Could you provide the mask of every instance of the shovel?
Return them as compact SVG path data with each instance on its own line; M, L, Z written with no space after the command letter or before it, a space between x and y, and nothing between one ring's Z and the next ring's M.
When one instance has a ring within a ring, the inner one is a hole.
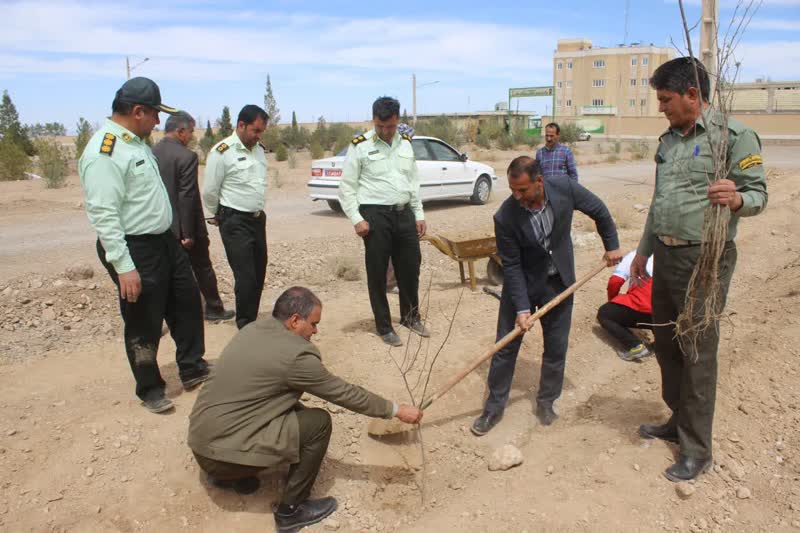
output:
M522 329L517 326L485 352L456 374L434 394L422 403L420 409L424 411L426 409L478 367L522 333ZM602 262L581 278L530 316L527 323L529 328L539 319L572 294L579 288L607 267L606 263ZM413 429L414 425L407 424L395 418L390 420L380 419L373 419L368 426L368 434L375 436L382 436L405 432Z

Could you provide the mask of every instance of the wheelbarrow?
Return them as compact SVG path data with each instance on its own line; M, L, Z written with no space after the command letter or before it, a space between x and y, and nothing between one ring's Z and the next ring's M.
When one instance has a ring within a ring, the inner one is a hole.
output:
M458 263L461 282L466 285L467 279L464 266L466 262L469 276L469 285L473 291L477 289L477 278L475 272L475 261L487 258L487 275L492 284L499 285L503 283L503 275L502 262L497 254L495 236L482 237L465 240L452 240L442 235L427 235L422 238L429 242L440 251Z

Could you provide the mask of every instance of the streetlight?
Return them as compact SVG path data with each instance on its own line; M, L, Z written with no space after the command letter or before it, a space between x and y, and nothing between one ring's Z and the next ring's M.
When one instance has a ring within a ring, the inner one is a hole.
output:
M439 83L439 80L426 83L417 86L415 72L412 76L412 100L413 122L415 126L417 120L416 101L416 92L417 88L421 88L427 86L433 85Z
M131 73L132 71L146 62L150 60L147 56L140 62L132 67L130 65L130 61L129 56L126 56L126 69L127 79L129 80L131 77Z

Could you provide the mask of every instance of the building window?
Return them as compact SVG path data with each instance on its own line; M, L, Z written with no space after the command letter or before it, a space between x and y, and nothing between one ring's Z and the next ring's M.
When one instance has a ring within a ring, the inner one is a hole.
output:
M629 107L634 108L635 108L636 104L636 100L634 99L630 99L629 102Z
M567 68L571 70L572 68L573 70L573 63L572 61L568 61L567 64Z
M641 81L641 85L646 87L648 84L648 79L646 78L642 78Z
M566 107L572 107L572 101L571 99L567 99L566 102Z
M592 80L592 87L605 87L605 79L594 79L596 80Z
M649 63L649 58L647 57L643 57L642 60L642 65L648 65Z
M592 106L603 106L604 104L604 100L602 99L593 99L592 102Z
M599 60L594 60L593 63L593 68L605 68L606 64L605 60L601 59Z
M563 63L559 62L557 64L557 70L562 70L563 66Z
M636 66L637 64L637 59L638 58L634 57L632 58L631 59L631 66Z
M647 100L645 99L641 99L640 103L641 107L645 107L647 104Z
M559 89L562 88L563 83L562 81L558 81L557 84L557 86Z
M566 86L567 88L571 88L572 86L572 82L573 81L570 80L566 81Z
M635 79L630 79L630 86L635 87L637 84L637 80Z

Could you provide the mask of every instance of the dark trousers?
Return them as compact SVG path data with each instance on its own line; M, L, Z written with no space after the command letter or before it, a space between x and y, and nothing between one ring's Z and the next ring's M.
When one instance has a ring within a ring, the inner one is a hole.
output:
M653 323L652 315L647 313L641 312L626 306L612 302L607 302L598 309L597 318L602 327L617 340L621 343L626 350L630 350L642 344L641 340L627 328L633 328L652 329L652 326L640 324L649 324Z
M141 279L142 290L135 304L119 298L121 314L124 322L124 339L127 355L136 383L136 395L143 399L164 395L165 383L160 374L156 359L161 335L162 321L166 322L176 346L176 360L181 380L189 379L205 369L204 352L204 327L199 289L192 272L188 257L170 231L157 235L125 236L129 252ZM104 250L98 239L96 246L99 258L116 285L119 286L118 274L106 260Z
M224 206L219 206L220 222L220 233L229 263L234 276L234 288L236 304L236 325L240 329L257 319L265 279L268 255L265 228L266 218L263 212L256 214L240 212Z
M364 237L365 249L365 259L369 296L378 335L383 335L393 331L390 309L386 294L387 286L387 271L390 258L393 266L399 293L401 323L408 323L419 318L419 301L418 294L421 259L420 245L413 211L408 207L399 211L390 206L362 205L359 212L369 224L370 228L368 235Z
M715 405L717 370L717 354L719 337L718 320L697 339L696 349L684 339L675 337L674 321L683 310L688 283L700 254L700 246L682 246L668 247L657 240L654 248L653 300L653 323L668 325L654 327L656 353L662 376L662 397L673 413L672 419L677 425L681 453L687 456L702 459L712 457L712 429ZM727 243L719 267L720 295L717 313L721 313L724 307L731 278L736 264L737 250L733 241ZM706 298L702 292L696 295L700 303ZM702 305L696 305L698 313Z
M191 248L187 251L193 271L201 292L205 300L205 304L206 310L217 311L224 311L224 306L219 294L217 278L211 262L209 249L210 243L208 236L204 235L196 240Z
M299 428L299 442L300 448L299 461L290 466L286 488L281 503L288 505L296 505L308 499L320 469L322 461L327 450L332 430L332 423L330 415L323 409L313 408L296 411ZM265 468L259 467L229 463L208 458L194 454L199 466L212 477L219 480L234 480L256 475Z
M542 317L540 321L543 333L544 348L537 402L541 404L551 404L560 396L563 385L573 302L574 297L570 296ZM488 377L489 394L484 409L484 413L499 414L504 410L509 397L518 353L524 336L520 335L493 356ZM566 289L559 276L551 276L540 287L536 287L529 297L533 312L544 305ZM501 301L498 319L496 340L499 340L515 328L516 312L509 296L504 291Z

